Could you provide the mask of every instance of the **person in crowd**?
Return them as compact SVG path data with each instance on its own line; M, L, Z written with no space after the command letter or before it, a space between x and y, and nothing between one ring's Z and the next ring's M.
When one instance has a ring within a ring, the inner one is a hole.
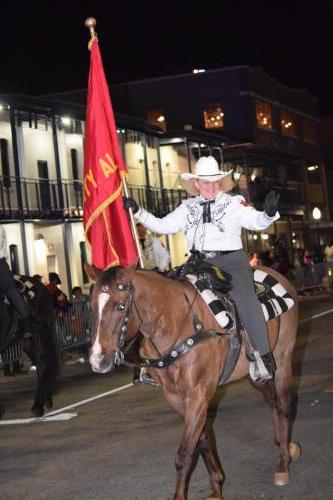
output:
M277 242L275 250L275 256L277 260L278 264L277 268L278 272L285 275L288 273L289 267L289 254L287 249L284 244L283 240L279 239Z
M274 254L272 250L267 250L263 252L262 251L261 257L262 265L267 267L271 267L274 261Z
M53 299L57 315L62 314L67 310L70 305L66 294L60 289L58 285L60 285L61 281L59 275L55 272L49 272L49 282L46 286Z
M15 309L19 316L24 333L24 337L28 338L32 336L32 327L30 315L26 304L16 285L16 284L7 262L8 254L6 232L4 226L0 224L0 290L5 294Z
M147 228L154 232L164 234L171 234L182 230L187 238L188 244L192 252L199 251L204 258L232 275L232 283L233 287L230 294L237 306L240 316L249 335L254 349L260 354L266 368L265 373L258 374L257 380L268 381L274 376L275 364L273 356L270 350L267 327L261 306L255 292L253 284L253 274L248 262L248 258L242 248L241 231L242 227L255 231L266 230L279 216L277 209L279 195L272 191L267 194L264 203L264 211L259 211L248 205L243 196L232 196L222 191L220 185L221 179L231 173L220 171L217 161L212 157L200 157L195 166L195 173L184 173L180 176L186 181L193 182L199 194L197 197L184 200L175 210L163 218L158 218L139 206L133 198L124 198L124 205L126 209L132 209L136 219Z
M32 279L38 281L42 283L42 278L43 278L42 276L38 274L34 274L32 277Z
M81 286L76 286L72 288L72 298L73 302L88 302L89 300L89 296L83 293L82 288Z
M327 264L333 265L333 241L332 241L325 247L324 252Z
M258 267L262 265L262 261L259 253L257 252L253 252L249 254L249 263L252 268L254 267Z

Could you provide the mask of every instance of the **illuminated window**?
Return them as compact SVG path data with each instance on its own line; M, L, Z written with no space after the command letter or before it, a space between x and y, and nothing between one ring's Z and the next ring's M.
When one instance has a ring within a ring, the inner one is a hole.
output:
M214 104L206 107L204 111L204 125L206 129L217 128L222 128L224 125L224 114L220 105L218 104Z
M281 127L281 131L283 135L290 137L294 137L296 136L295 123L295 118L293 114L287 111L283 110L281 112L281 121L280 119Z
M272 129L272 106L268 103L258 100L256 100L256 114L257 126L261 128L264 128L270 130Z
M312 120L304 118L302 121L303 136L304 140L305 141L313 143L318 143L317 126L316 122Z
M166 131L166 120L164 111L161 109L154 109L156 110L151 110L147 112L147 119L150 124L158 127L164 131Z

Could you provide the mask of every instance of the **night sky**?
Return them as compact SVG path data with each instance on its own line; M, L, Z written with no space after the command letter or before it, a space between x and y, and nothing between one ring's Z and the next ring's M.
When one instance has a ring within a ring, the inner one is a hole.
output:
M333 0L317 0L305 5L305 0L223 0L200 2L201 7L194 7L194 2L182 1L93 1L59 0L43 2L20 2L2 0L0 6L1 18L0 93L23 93L36 95L86 87L89 57L87 46L89 35L84 25L85 18L90 15L97 18L97 31L108 80L110 84L131 80L189 72L194 68L214 69L225 66L245 64L262 67L272 76L287 86L298 88L307 88L319 101L322 114L333 113Z

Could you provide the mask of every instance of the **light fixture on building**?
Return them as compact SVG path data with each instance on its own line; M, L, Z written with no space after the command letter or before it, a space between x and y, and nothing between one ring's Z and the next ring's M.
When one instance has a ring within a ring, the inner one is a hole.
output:
M46 243L44 238L44 234L38 233L35 237L34 243L36 259L38 264L42 264L44 260L46 257Z
M61 120L62 124L66 126L69 126L71 122L71 119L68 117L62 117Z
M0 104L0 110L1 112L4 108L3 104Z
M235 173L234 171L234 177L235 181L238 181L241 175L241 173L236 171Z
M312 215L313 219L318 220L320 220L322 215L321 211L318 207L314 207L312 211Z
M192 72L193 74L204 73L206 70L202 68L196 68L192 70Z
M269 239L269 235L265 233L262 234L262 239L264 240L268 240Z
M157 121L161 123L165 121L165 117L163 115L159 115L161 116L158 116Z
M320 167L317 165L311 165L307 167L307 170L310 171L314 171L318 169Z
M258 235L257 234L253 234L253 240L257 240L258 239Z
M250 177L251 181L253 182L255 180L256 176L255 172L254 174L253 172Z

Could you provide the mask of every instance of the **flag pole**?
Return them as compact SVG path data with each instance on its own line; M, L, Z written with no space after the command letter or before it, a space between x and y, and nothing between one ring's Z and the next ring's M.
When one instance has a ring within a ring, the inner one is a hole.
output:
M144 267L143 259L142 255L142 251L139 239L138 232L136 225L132 208L130 208L128 212L129 212L130 221L133 235L139 258L139 266L142 270ZM128 189L127 184L126 178L122 176L122 183L125 196L125 197L129 197Z
M128 209L129 215L132 232L134 239L139 259L139 266L142 270L144 267L142 252L137 229L132 208ZM95 18L90 17L85 19L85 26L89 29L91 38L88 47L90 49L92 41L98 37L95 31L95 27L97 23ZM129 195L126 180L124 176L121 176L122 184L124 193L127 198Z

